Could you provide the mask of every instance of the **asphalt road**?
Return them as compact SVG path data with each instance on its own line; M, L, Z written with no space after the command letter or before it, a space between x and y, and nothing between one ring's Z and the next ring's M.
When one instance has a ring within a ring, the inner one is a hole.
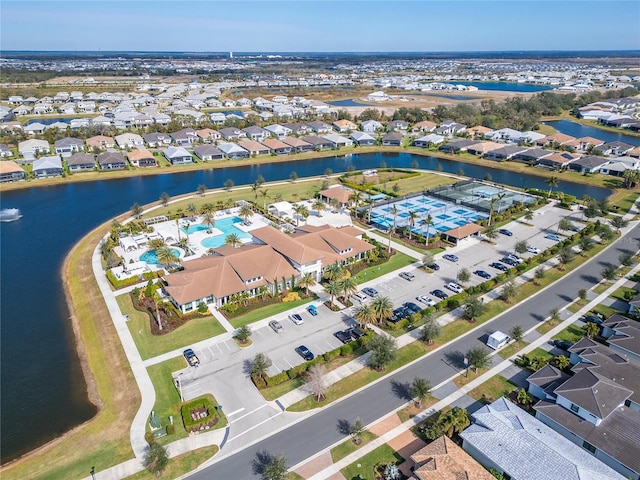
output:
M463 352L474 346L482 345L487 335L496 330L508 331L511 325L520 324L527 330L547 317L551 308L560 308L577 298L577 292L583 288L588 289L600 281L602 268L607 264L619 265L618 257L624 251L635 251L639 248L636 240L640 235L640 224L615 242L613 246L596 258L575 270L551 288L521 303L507 314L454 342L448 347L437 352L356 394L235 454L223 459L207 468L189 477L197 480L222 479L248 479L261 478L254 471L253 462L258 452L265 451L271 454L284 454L290 466L298 463L345 437L338 427L341 421L353 422L357 418L368 424L406 403L408 399L405 393L407 385L417 376L429 379L433 385L439 384L463 367Z

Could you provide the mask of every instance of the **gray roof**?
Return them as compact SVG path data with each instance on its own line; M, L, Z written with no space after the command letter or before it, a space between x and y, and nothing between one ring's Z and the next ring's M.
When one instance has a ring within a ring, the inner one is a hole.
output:
M258 126L250 126L242 129L245 133L253 135L256 134L260 134L262 135L267 134L271 134L266 130Z
M57 168L62 169L62 162L60 156L56 155L54 156L42 157L42 158L34 160L33 165L33 171L44 169L48 169Z
M502 155L505 156L509 156L525 152L531 148L527 147L523 147L516 145L505 145L504 147L488 152L492 156Z
M590 156L585 156L575 160L572 164L593 168L594 167L598 167L610 161L610 159L608 158L589 155Z
M302 137L302 140L313 145L326 145L331 146L332 144L330 141L322 137L315 135L308 135L310 136L306 136Z
M201 157L210 155L215 156L220 156L224 155L222 151L218 148L214 146L210 145L202 145L194 148L194 152Z
M69 137L68 137L57 140L55 143L55 147L58 148L69 146L80 145L84 145L84 141L81 139Z
M185 148L181 147L168 147L167 149L163 150L163 154L164 154L166 158L170 159L174 158L191 157L191 155Z
M86 165L91 164L95 165L95 158L93 154L85 153L76 153L67 159L67 163L69 166L80 165Z
M234 143L224 143L224 142L219 144L219 149L225 153L226 154L240 152L248 153L248 151L240 146Z
M474 423L460 434L464 441L463 448L470 445L512 477L519 480L586 480L623 479L620 475L584 450L559 434L506 399L501 398L489 405L482 407L472 415Z
M97 158L99 164L101 165L119 163L127 164L123 154L119 152L106 152L98 155Z
M541 388L546 392L551 393L558 386L569 378L569 375L549 364L547 364L531 375L527 379L527 381Z
M388 133L382 137L382 141L395 141L402 142L403 138L404 138L402 134L394 132L390 132L392 133Z

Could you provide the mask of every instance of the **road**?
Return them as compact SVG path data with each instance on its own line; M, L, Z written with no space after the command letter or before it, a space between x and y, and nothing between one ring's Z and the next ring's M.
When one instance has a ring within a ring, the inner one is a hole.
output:
M552 308L561 308L576 298L579 290L583 288L588 289L598 283L603 266L608 263L619 265L618 257L624 251L637 251L636 238L640 237L639 224L602 254L578 268L552 287L520 304L509 312L474 332L462 337L443 349L369 387L364 390L325 409L312 416L266 438L239 452L224 458L189 477L196 480L215 478L253 479L259 477L253 470L252 462L260 450L273 454L284 454L290 466L298 463L345 437L338 427L340 420L352 422L357 418L368 424L406 403L407 399L397 392L403 390L402 386L408 384L417 376L428 378L434 386L440 383L462 368L463 353L472 347L482 345L487 335L496 330L508 331L511 325L517 323L528 329L544 319Z

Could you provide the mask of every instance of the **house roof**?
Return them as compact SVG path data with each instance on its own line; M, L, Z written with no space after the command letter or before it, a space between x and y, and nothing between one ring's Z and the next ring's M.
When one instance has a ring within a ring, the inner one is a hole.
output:
M93 154L85 153L76 153L67 159L67 163L69 166L78 165L95 165L95 158Z
M296 148L308 146L312 146L311 145L310 143L296 137L283 137L282 142L286 144Z
M191 154L183 147L174 147L172 146L162 151L166 158L174 158L191 157Z
M537 419L504 398L500 398L491 404L484 406L472 414L473 423L459 435L464 439L464 445L468 445L515 478L522 479L545 479L550 478L567 480L604 479L622 480L620 475L577 445L565 438Z
M443 435L410 456L415 465L413 473L420 480L496 480L488 471L448 437Z
M325 138L315 135L310 135L302 137L302 141L303 140L309 144L314 145L332 145L331 141L330 141Z
M531 374L527 379L527 381L537 386L550 393L552 393L555 388L569 378L569 375L549 364L548 364Z
M209 128L206 128L202 129L196 130L196 134L201 138L212 138L219 137L220 133L216 130L214 130Z
M388 133L382 137L382 141L397 141L402 142L403 138L404 138L402 134L395 132L392 132Z
M323 196L327 198L335 200L343 204L347 204L351 201L350 198L354 191L351 189L340 186L335 186L326 189L319 192L319 195Z
M126 163L125 159L123 154L119 152L104 152L97 156L98 163L102 165L104 164L121 163Z
M98 135L98 136L91 137L86 139L86 144L89 146L101 146L105 144L109 145L113 145L115 140L111 137L106 136L102 135Z
M573 161L581 157L579 154L572 153L568 152L554 152L553 154L548 156L544 157L544 162L550 162L559 164L563 165Z
M224 152L225 154L236 153L247 153L247 150L246 150L240 146L234 143L229 143L221 142L218 146L218 148Z
M238 142L241 147L250 152L261 152L268 151L269 148L262 144L256 141L252 140L243 140Z
M194 148L194 152L201 157L210 155L215 156L220 156L224 153L218 148L212 145L201 145Z
M557 134L550 135L539 140L542 142L546 143L550 142L554 142L560 144L562 144L575 140L575 137L570 136L562 133L555 133Z
M62 163L61 158L57 155L52 156L44 157L34 160L33 165L33 169L34 171L42 169L48 169L55 168L62 169Z
M291 148L291 146L277 139L271 138L270 138L263 140L261 143L268 148L273 150L280 149L285 148L283 149Z
M269 245L280 254L290 259L300 265L309 264L321 260L324 255L318 251L292 239L292 237L270 226L252 230L252 234L261 241Z
M469 223L467 224L444 232L444 235L454 238L458 239L462 239L466 238L483 230L484 228L474 223Z
M71 137L66 137L61 139L60 139L55 142L55 147L58 148L69 146L84 145L84 143L82 139L75 138Z
M467 150L477 152L483 154L495 150L502 148L505 145L491 141L485 141L479 142L474 144L467 147Z
M154 159L153 154L149 151L145 149L136 149L127 153L127 156L130 161L137 161L145 159Z
M0 161L0 174L7 174L15 172L23 172L24 174L24 170L14 161L8 160L10 161Z
M609 158L594 156L584 156L571 163L576 164L581 166L592 168L601 166L609 162L610 160Z

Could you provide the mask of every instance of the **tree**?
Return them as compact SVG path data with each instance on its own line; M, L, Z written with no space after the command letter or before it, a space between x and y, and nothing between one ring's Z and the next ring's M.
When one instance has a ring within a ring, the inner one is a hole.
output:
M409 389L410 395L415 398L416 404L418 408L421 408L423 403L428 400L431 395L431 391L432 387L430 382L427 379L416 377L413 381Z
M515 243L514 250L517 254L521 255L527 252L528 245L526 241L522 240Z
M422 261L423 266L426 266L431 264L432 263L433 263L434 258L432 253L430 252L425 252L427 253L423 254Z
M559 265L563 268L559 268L559 270L563 270L565 265L572 261L575 257L575 253L572 248L568 246L564 246L560 251L558 257Z
M323 276L326 280L330 281L336 281L340 279L344 276L344 268L342 264L336 262L325 267L323 272Z
M582 256L586 256L586 252L587 252L593 249L595 245L595 243L591 237L585 236L586 237L581 237L579 241L579 246L581 250L581 254Z
M463 284L467 283L470 279L470 273L468 269L464 268L463 268L458 272L457 279L461 284Z
M583 302L587 300L587 298L588 294L586 289L580 289L578 292L578 296L581 301Z
M623 172L624 187L628 189L634 188L640 181L640 171L636 170L625 170L624 174Z
M255 182L259 187L263 185L265 182L265 180L262 174L259 174L256 178Z
M508 282L503 286L503 287L500 294L500 299L504 301L506 303L510 303L510 301L516 294L516 288L515 284L513 280L512 280Z
M231 191L234 186L234 182L233 180L229 178L224 182L224 186L227 191Z
M516 398L517 402L521 405L526 408L530 406L533 402L533 398L532 397L527 391L525 388L521 388L518 392Z
M412 228L415 227L416 218L417 220L419 217L418 213L414 211L410 211L409 213L408 220L410 228L409 229L409 240L411 240L412 234Z
M574 227L573 223L567 218L563 218L558 222L557 233L561 231L568 231L573 229Z
M488 225L485 229L484 228L483 235L490 240L495 240L498 236L498 231L496 227L492 225Z
M313 365L307 372L307 387L318 403L325 398L326 393L328 386L325 379L325 376L327 372L326 368L322 365L318 364L319 365Z
M169 461L168 453L165 447L153 441L149 446L143 458L143 466L151 473L157 477L161 476L162 472L166 469Z
M264 379L267 373L267 370L272 366L272 362L266 355L262 353L258 353L251 362L250 369L250 374L252 377L256 377Z
M462 167L459 167L457 170L457 175L460 176L464 176L465 173Z
M327 177L332 175L333 173L332 169L330 168L326 168L324 172L324 175L327 176Z
M593 322L587 322L583 327L584 332L587 336L588 337L592 339L597 335L600 333L600 327L597 323Z
M469 367L474 369L475 373L477 373L478 369L485 368L490 364L489 351L484 347L474 347L467 351L466 358L467 358Z
M358 286L355 277L343 277L339 282L341 290L343 294L343 298L346 302L349 296L357 292L357 288Z
M301 276L298 282L299 286L305 289L306 296L307 295L309 295L309 287L315 286L316 282L312 274L308 272Z
M476 296L471 296L466 298L463 307L463 318L471 322L475 322L476 318L482 315L487 311L488 307L481 299Z
M296 214L296 225L299 225L299 219L301 218L305 219L309 216L309 212L306 206L302 204L298 204L293 207L293 209Z
M319 199L315 200L312 207L317 212L317 216L320 217L322 211L326 210L327 205L326 204L326 203Z
M330 281L325 285L324 289L324 293L330 296L330 303L333 304L334 302L335 296L340 294L342 290L341 287L340 283L337 281Z
M399 211L396 205L394 204L393 204L390 210L390 212L393 216L393 222L392 227L389 227L388 234L388 251L390 254L391 250L391 237L392 233L394 233L396 229L396 223L397 215Z
M174 252L174 250L167 246L163 246L155 250L156 257L159 264L170 266L179 263L179 258Z
M202 220L202 224L207 227L208 230L212 229L215 225L215 217L213 213L213 212L207 210L203 213Z
M627 220L620 216L615 216L615 217L611 219L610 223L612 227L614 227L617 231L619 234L621 229L626 227L629 223L628 220Z
M549 324L553 324L557 323L560 319L559 310L558 308L552 308L549 313Z
M370 354L369 361L369 365L376 370L381 371L395 359L397 354L397 348L395 339L380 335L375 335L367 344Z
M134 203L131 208L131 212L134 218L139 218L141 215L143 211L142 207L137 203Z
M198 210L197 206L193 203L189 203L186 208L185 211L190 215L188 216L193 217L197 215L198 211Z
M429 239L429 232L430 228L433 224L433 218L429 213L424 219L420 221L420 226L426 226L425 239L425 245L428 245Z
M518 346L519 344L522 339L524 334L524 330L522 326L518 324L514 325L513 325L509 332L510 336L514 341Z
M496 197L492 197L490 200L490 208L488 221L487 225L488 227L492 225L493 216L494 212L494 207L497 200L497 198Z
M454 434L462 432L467 427L470 425L470 420L465 409L459 407L455 407L443 413L439 418L437 424L441 433L443 433L450 437Z
M244 325L236 330L234 337L238 342L242 344L246 344L248 341L252 333L250 328L248 325Z
M197 188L197 192L200 196L204 196L206 192L206 185L202 184L199 184Z
M570 358L564 355L559 355L554 358L552 362L558 369L563 370L567 368L570 364Z
M358 307L354 314L354 317L363 328L367 328L369 324L376 323L376 318L375 313L369 304L363 304L359 307Z
M533 219L533 213L531 209L527 209L525 213L523 218L528 221L534 220Z
M621 265L628 267L634 264L634 259L633 261L634 256L633 252L626 251L620 255L619 255L618 259Z
M234 247L235 248L239 247L242 243L237 233L231 233L225 237L225 245Z
M439 324L436 319L432 318L428 318L425 322L420 332L420 339L425 342L429 345L432 345L435 339L439 336L441 332L441 328Z
M163 207L166 207L168 204L170 200L170 196L165 192L163 192L160 196L160 198L159 199Z
M392 317L393 305L393 301L388 297L378 296L374 298L370 305L375 315L375 321L378 325L383 321Z
M606 280L611 281L615 279L617 275L617 268L611 264L607 264L601 271L601 276Z
M266 210L266 202L268 198L270 198L268 193L268 189L261 189L260 192L261 197L262 195L263 203L263 209Z
M349 427L349 432L355 444L358 445L361 443L361 437L365 430L365 426L361 419L357 418Z
M270 457L267 463L263 466L262 476L263 480L285 480L288 470L287 462L286 458L282 455L276 455Z
M615 234L614 231L607 225L603 224L597 229L597 233L600 238L604 243L608 243L609 242L615 238Z
M296 172L294 171L292 171L289 177L292 183L295 183L298 178L298 176Z
M248 223L248 219L254 215L254 213L251 207L248 203L244 203L240 208L238 214L243 220L243 222L246 226Z
M547 197L548 198L550 198L553 188L558 187L559 183L560 183L558 177L554 176L549 177L545 182L549 187L549 191Z

